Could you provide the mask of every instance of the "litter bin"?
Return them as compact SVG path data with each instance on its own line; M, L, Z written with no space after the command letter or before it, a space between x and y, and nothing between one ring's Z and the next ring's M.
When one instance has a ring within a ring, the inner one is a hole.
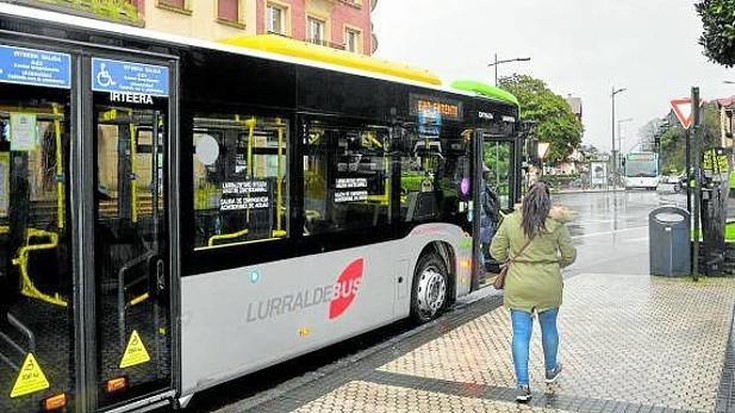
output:
M690 214L682 208L668 206L654 209L649 215L649 237L650 275L659 275L670 276L691 274Z

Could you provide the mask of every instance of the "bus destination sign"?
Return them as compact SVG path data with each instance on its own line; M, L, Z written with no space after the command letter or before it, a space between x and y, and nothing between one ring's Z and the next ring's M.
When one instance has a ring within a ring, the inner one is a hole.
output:
M92 90L100 92L116 92L130 94L169 97L169 67L97 58L92 58Z
M627 155L627 160L632 161L652 161L655 159L655 155L652 153L633 153Z
M443 119L459 121L463 119L462 102L449 99L438 98L421 95L411 94L410 97L410 114L415 116L432 112L438 113Z
M0 45L0 82L46 87L53 87L71 89L71 58L69 54L33 49L13 47Z

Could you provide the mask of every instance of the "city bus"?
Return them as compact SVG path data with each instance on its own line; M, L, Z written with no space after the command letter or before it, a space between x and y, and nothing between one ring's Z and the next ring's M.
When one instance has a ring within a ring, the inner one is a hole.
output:
M624 184L626 189L636 189L634 188L655 190L661 178L659 169L658 154L653 152L640 152L636 153L630 153L626 154L623 160Z
M0 5L0 314L0 412L124 412L167 406L185 407L195 393L407 317L426 323L482 283L476 263L481 166L484 146L503 145L507 166L502 175L507 210L519 199L521 143L518 102L492 88L462 82L450 90L430 73L270 37L210 43L72 15L4 3Z

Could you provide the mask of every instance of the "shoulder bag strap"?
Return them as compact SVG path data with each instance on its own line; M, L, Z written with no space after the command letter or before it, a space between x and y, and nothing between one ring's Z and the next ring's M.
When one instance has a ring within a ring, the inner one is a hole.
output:
M508 262L509 264L516 260L516 259L520 257L530 244L535 237L531 237L526 243L515 257L509 259Z

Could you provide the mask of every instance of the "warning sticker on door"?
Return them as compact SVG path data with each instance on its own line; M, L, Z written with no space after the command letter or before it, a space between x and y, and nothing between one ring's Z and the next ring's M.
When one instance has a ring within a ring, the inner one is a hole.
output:
M32 353L28 353L27 355L9 397L14 398L26 395L49 388L50 385L44 373Z
M132 333L127 345L125 352L120 363L120 368L125 368L145 363L150 361L150 357L137 331L135 329Z

